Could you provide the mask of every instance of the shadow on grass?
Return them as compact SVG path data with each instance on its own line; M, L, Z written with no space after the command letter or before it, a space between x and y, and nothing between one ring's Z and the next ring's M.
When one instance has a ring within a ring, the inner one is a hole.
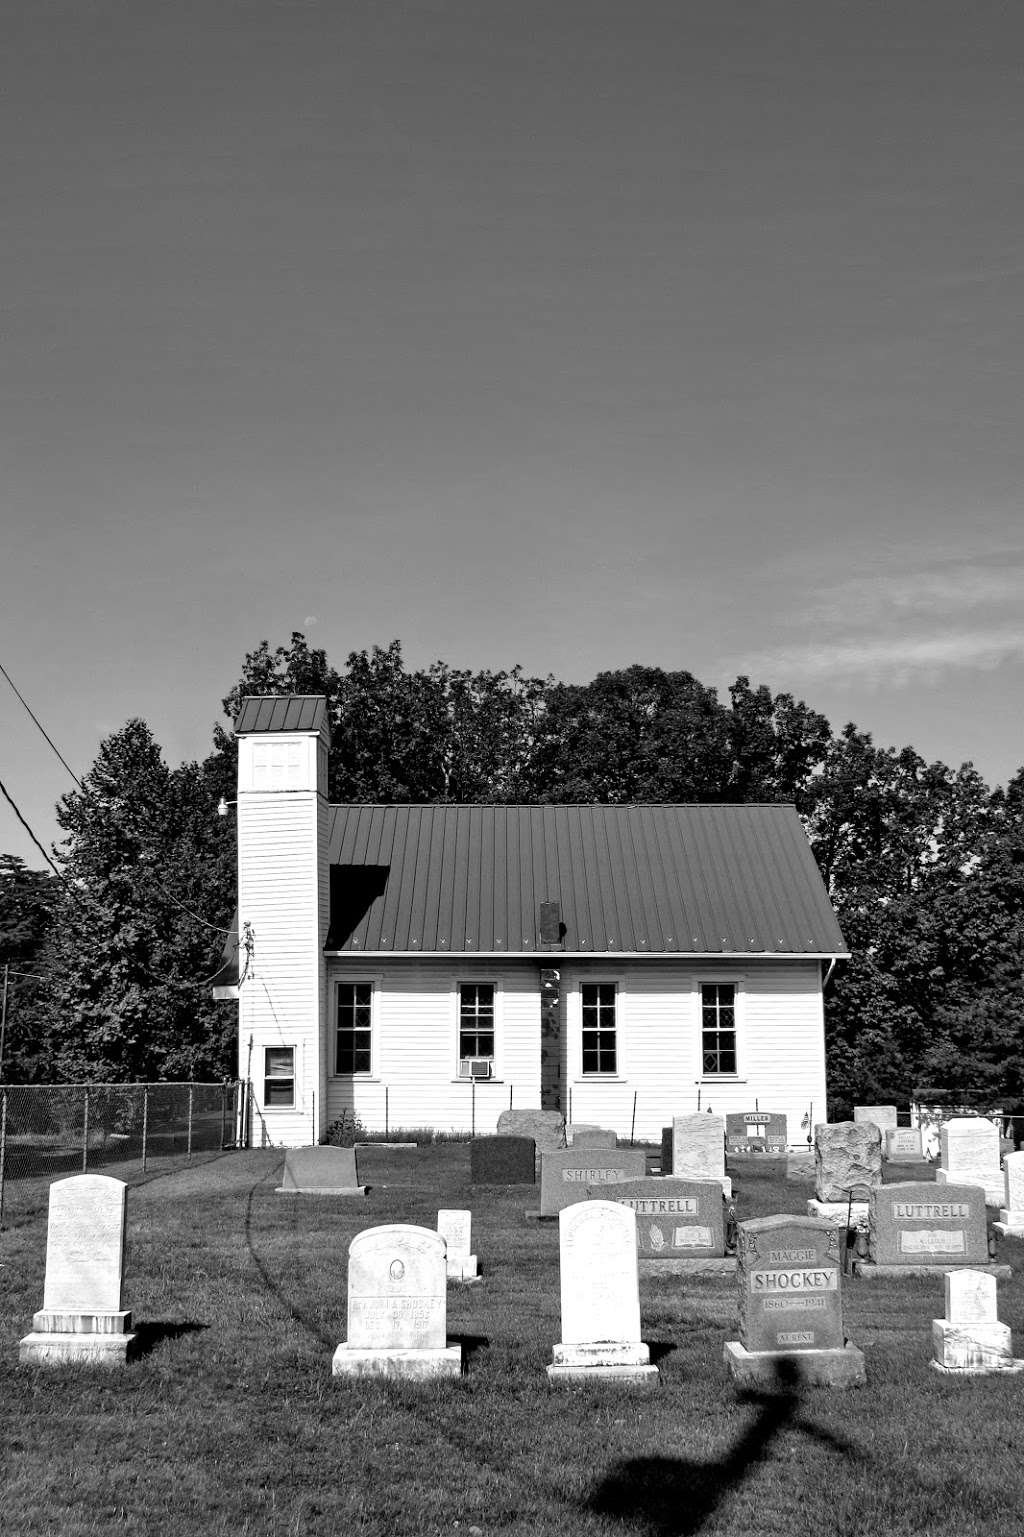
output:
M678 1348L674 1342L654 1341L649 1341L648 1345L651 1365L658 1365Z
M177 1321L150 1321L135 1325L133 1331L135 1337L132 1348L132 1357L137 1358L149 1355L164 1341L181 1337L191 1333L207 1331L209 1325L197 1322Z
M490 1338L486 1336L463 1333L448 1333L448 1345L460 1345L463 1352L463 1359L465 1366L480 1350L490 1347Z
M749 1468L765 1458L774 1439L790 1424L828 1447L846 1454L855 1454L849 1443L797 1417L801 1399L796 1371L790 1363L779 1362L776 1387L768 1391L743 1393L740 1402L759 1405L761 1413L727 1455L717 1462L697 1462L683 1458L647 1457L624 1459L613 1464L585 1503L590 1511L629 1523L630 1529L644 1530L648 1537L691 1537L700 1530L730 1492L741 1484Z
M297 1308L257 1253L253 1243L253 1203L256 1192L272 1176L276 1176L281 1164L277 1164L252 1185L247 1198L244 1230L247 1249L265 1287L298 1325L333 1354L337 1341L323 1330L317 1319Z

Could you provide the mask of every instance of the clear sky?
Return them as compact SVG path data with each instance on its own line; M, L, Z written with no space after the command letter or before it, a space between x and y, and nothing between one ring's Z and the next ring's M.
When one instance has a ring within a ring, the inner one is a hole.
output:
M929 758L973 762L995 784L1024 764L1024 473L1024 5L998 0L283 0L0 0L0 659L80 775L106 734L142 714L172 762L201 755L246 651L302 628L339 668L349 651L401 638L410 665L512 666L574 682L635 661L690 671L721 690L740 672ZM57 836L52 805L70 781L0 678L0 776L45 843ZM0 848L42 863L2 801Z

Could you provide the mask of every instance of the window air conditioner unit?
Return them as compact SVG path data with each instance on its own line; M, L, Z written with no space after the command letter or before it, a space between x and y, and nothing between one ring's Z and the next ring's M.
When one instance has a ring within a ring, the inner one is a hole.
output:
M460 1059L459 1070L460 1077L476 1079L488 1079L491 1075L491 1059L484 1057Z

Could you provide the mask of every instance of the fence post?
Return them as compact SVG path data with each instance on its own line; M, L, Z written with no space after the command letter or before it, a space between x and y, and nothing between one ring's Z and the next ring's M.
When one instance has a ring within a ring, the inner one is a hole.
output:
M142 1170L145 1174L147 1167L148 1120L149 1089L146 1084L143 1091L142 1151Z
M475 1138L475 1107L476 1081L474 1078L471 1082L471 1136Z
M385 1084L385 1137L389 1136L389 1087Z
M86 1174L88 1165L88 1144L89 1122L89 1093L87 1087L84 1091L83 1112L83 1139L82 1172Z
M317 1141L316 1135L315 1092L311 1092L311 1144L315 1146Z
M222 1082L221 1087L221 1129L220 1144L222 1151L225 1145L226 1121L226 1082Z
M2 1230L2 1225L5 1183L6 1143L7 1109L7 1092L5 1088L0 1094L0 1230Z
M194 1086L191 1081L189 1084L187 1122L187 1150L186 1159L187 1163L191 1163L192 1151L193 1113Z

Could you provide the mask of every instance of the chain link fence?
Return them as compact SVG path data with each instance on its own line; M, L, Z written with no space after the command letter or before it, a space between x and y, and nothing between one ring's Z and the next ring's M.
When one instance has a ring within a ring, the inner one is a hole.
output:
M235 1146L244 1085L230 1081L217 1084L184 1083L0 1086L0 1219L44 1202L49 1184L54 1180L81 1173L109 1172L131 1184L159 1168L188 1162Z

